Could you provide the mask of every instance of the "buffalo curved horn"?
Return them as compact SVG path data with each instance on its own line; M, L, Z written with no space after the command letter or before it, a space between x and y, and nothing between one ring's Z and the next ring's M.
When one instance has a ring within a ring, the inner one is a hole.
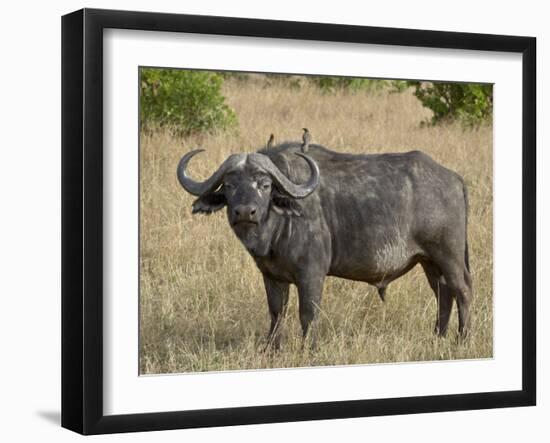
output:
M244 162L246 158L246 154L234 154L228 157L217 170L209 178L202 182L198 182L192 179L187 175L186 168L192 157L204 151L204 149L196 149L185 154L180 161L177 168L177 176L181 185L186 191L195 196L201 196L208 192L216 189L222 182L226 171L241 162Z
M255 153L249 155L249 159L251 160L260 166L271 175L276 184L289 195L295 198L304 198L313 192L319 184L320 174L318 166L314 160L307 155L300 153L294 153L297 155L305 159L308 164L311 171L311 175L308 181L303 184L296 184L289 180L272 161L269 157L263 154Z

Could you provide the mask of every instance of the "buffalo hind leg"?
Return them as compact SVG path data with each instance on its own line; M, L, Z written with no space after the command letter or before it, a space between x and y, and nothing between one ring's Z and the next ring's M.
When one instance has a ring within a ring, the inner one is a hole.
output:
M461 285L458 286L457 290L457 302L459 318L459 333L461 337L466 338L470 330L471 322L470 306L472 298L472 286L471 277L469 271L464 270L464 279Z
M316 349L317 343L317 334L316 321L318 317L318 313L320 306L324 280L324 274L322 278L307 278L297 284L299 300L299 313L303 336L303 344L305 344L306 340L310 340L312 348Z
M440 336L445 336L447 330L453 303L453 298L452 293L446 283L440 269L436 265L431 262L423 262L422 265L427 278L437 300L438 310L434 331L434 333Z
M459 324L458 331L461 338L466 338L470 330L470 306L472 298L472 282L470 273L462 261L457 260L456 262L447 263L442 269L447 284L456 298L457 302Z
M270 347L274 349L279 349L281 340L282 326L286 313L289 295L289 283L275 280L265 275L263 275L268 302L269 310L271 318L271 323L264 352Z

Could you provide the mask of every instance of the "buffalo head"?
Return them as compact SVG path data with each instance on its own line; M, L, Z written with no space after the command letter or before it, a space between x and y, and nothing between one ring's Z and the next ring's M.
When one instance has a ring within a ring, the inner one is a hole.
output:
M271 209L279 214L290 213L298 215L297 207L293 204L293 200L303 198L311 194L319 185L319 168L313 159L301 153L295 153L306 160L311 171L311 175L308 181L302 184L293 183L272 161L268 156L261 153L242 154L234 154L228 157L217 170L209 178L202 182L198 182L190 178L186 171L187 165L191 158L204 150L198 149L185 154L180 161L177 170L179 182L186 191L198 197L193 204L193 213L204 213L208 214L221 209L226 206L229 223L237 235L249 249L254 249L254 239L258 237L261 227L268 219Z

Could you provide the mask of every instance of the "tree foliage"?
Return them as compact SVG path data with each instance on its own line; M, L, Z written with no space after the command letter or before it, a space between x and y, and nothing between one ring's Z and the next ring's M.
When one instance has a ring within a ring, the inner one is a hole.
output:
M308 78L325 93L332 93L340 91L354 92L361 91L377 91L384 89L387 85L385 80L352 77L332 76L312 76Z
M408 84L414 87L414 94L421 102L423 106L434 112L430 122L433 125L446 121L454 121L458 120L467 126L476 126L488 120L492 117L493 107L493 84L454 83L431 83L416 81L409 81Z
M400 93L412 87L414 96L419 99L423 106L431 110L434 114L428 124L434 125L450 121L458 121L469 127L476 126L491 119L493 110L493 88L491 84L457 83L426 82L397 80L387 80L347 77L325 76L314 76L309 78L324 93L334 93L340 91L344 91L353 93L363 91L369 92L387 90L391 93Z
M140 123L144 129L159 126L167 127L178 135L184 136L199 132L209 132L216 129L226 129L237 124L237 120L234 111L228 107L221 92L223 77L219 74L211 72L172 69L140 68Z

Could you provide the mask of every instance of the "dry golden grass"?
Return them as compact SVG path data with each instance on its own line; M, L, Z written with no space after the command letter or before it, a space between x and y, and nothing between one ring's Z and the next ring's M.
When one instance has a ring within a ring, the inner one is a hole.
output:
M465 132L459 124L420 128L419 121L430 115L408 91L400 94L370 93L323 95L314 87L291 89L281 82L267 87L260 81L243 82L233 81L224 85L224 93L230 106L236 111L240 126L239 132L175 139L164 131L141 135L140 194L141 215L140 312L140 369L142 374L201 371L457 359L491 357L493 340L492 255L492 128L488 126ZM282 350L274 353L260 353L270 323L261 275L254 263L228 226L224 210L207 217L191 215L192 196L183 191L176 179L176 166L182 154L199 145L208 151L191 162L190 173L202 179L210 175L230 153L255 150L265 144L270 133L275 133L276 141L299 140L303 126L309 127L315 142L341 152L393 152L420 149L463 176L468 184L470 199L469 232L470 257L474 286L472 310L472 335L463 343L457 343L457 319L455 305L447 337L442 339L432 336L436 313L436 301L419 266L389 286L385 304L380 301L375 289L367 284L334 278L327 278L323 296L318 349L302 351L296 292L292 288Z

